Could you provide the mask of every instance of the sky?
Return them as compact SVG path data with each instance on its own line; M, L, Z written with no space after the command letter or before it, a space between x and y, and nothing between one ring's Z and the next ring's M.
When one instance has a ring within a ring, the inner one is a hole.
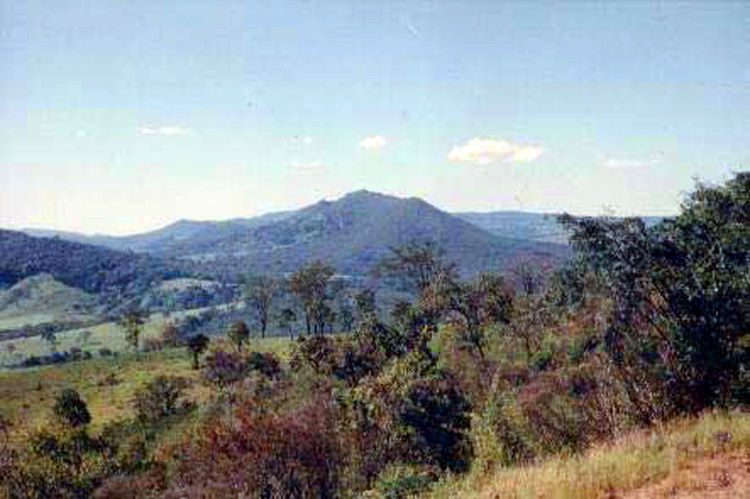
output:
M671 215L697 179L717 183L750 166L750 2L591 2L416 1L270 0L107 0L0 0L0 228L39 227L95 233L126 234L151 230L180 219L225 219L295 208L364 188L400 196L418 196L447 211L523 210L580 214Z

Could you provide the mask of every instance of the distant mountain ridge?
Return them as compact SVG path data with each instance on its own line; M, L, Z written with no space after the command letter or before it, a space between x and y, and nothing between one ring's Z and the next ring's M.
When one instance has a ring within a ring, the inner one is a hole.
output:
M79 234L44 232L64 240L72 239L115 249L147 253L165 257L185 259L223 274L247 270L288 272L313 259L319 259L333 263L342 273L365 274L393 246L416 240L433 240L445 248L448 257L456 261L465 273L471 274L481 270L509 267L522 258L542 258L558 261L566 257L568 250L565 246L525 237L517 237L512 231L500 234L488 231L469 217L455 216L441 210L418 198L402 198L361 190L332 201L324 200L298 210L274 213L252 218L241 218L218 222L181 220L156 231L124 237L102 236L83 236ZM40 231L28 231L37 235Z

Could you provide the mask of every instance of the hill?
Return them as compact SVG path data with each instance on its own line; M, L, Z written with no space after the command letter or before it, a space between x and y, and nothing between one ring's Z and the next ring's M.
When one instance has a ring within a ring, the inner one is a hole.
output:
M284 218L289 212L277 212L250 218L237 218L224 221L208 221L180 220L157 230L126 236L114 236L98 234L89 235L73 232L42 229L23 229L24 233L37 237L56 237L69 241L102 246L121 251L126 251L160 253L177 252L188 241L195 245L209 247L219 241L248 231L252 229Z
M522 239L526 240L562 244L568 244L568 233L558 221L559 213L535 213L515 211L494 211L492 212L472 212L456 213L455 216L497 235L503 237ZM665 217L652 217L640 217L649 227L661 222Z
M19 321L25 324L34 324L57 321L65 322L74 318L79 320L93 304L93 296L79 289L68 286L54 279L52 275L44 273L29 277L17 283L9 289L0 291L0 328L14 326Z
M388 248L414 240L432 239L446 249L448 257L457 262L466 275L482 270L511 267L518 259L537 258L558 261L566 256L568 250L564 246L530 238L527 230L511 237L491 233L480 226L445 212L417 198L401 198L360 190L333 201L322 201L296 211L273 213L259 217L215 222L180 221L157 231L119 238L92 236L106 246L152 253L163 256L187 259L215 273L236 273L238 269L288 272L313 259L326 260L348 275L366 273L377 260L388 252ZM61 238L80 237L63 233Z
M98 246L63 240L59 238L32 237L20 232L4 230L0 230L0 287L9 287L28 277L43 273L47 273L65 285L81 289L90 293L116 290L120 292L184 274L173 265L155 257L112 250Z
M415 240L433 240L446 250L448 258L458 263L464 274L472 274L481 270L510 267L519 259L532 257L559 260L567 254L566 248L559 245L499 237L438 209L418 198L401 198L365 191L356 191L334 201L322 201L276 220L246 231L229 235L209 245L190 239L173 248L175 255L188 255L193 260L205 262L231 262L233 266L247 266L256 270L292 271L308 261L318 259L330 262L341 272L347 274L361 274L367 272L391 247Z

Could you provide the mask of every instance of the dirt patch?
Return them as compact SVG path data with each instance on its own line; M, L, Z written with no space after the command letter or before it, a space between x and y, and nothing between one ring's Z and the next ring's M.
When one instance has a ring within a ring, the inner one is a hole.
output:
M690 461L679 468L658 483L650 484L625 494L622 499L645 499L668 498L688 499L701 498L724 499L750 499L750 451L740 451L727 454L719 454Z

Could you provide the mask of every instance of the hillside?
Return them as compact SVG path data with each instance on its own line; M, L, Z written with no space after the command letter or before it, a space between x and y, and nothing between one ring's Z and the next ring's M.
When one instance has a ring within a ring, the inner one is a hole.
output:
M0 230L0 287L9 287L28 277L43 273L47 273L63 284L93 293L116 289L121 291L131 287L136 287L183 274L172 265L160 259L149 256L117 251L97 246L67 241L57 238L32 237L20 232Z
M73 232L42 229L23 229L24 233L37 237L58 237L64 240L107 247L114 250L141 252L162 253L178 251L187 240L192 244L209 247L219 241L245 232L249 230L284 218L290 212L277 212L250 218L237 218L224 221L210 221L180 220L157 230L126 236L114 236L98 234L89 235Z
M93 296L79 289L68 286L54 279L52 275L44 273L29 277L17 283L9 289L0 291L0 328L12 326L21 321L26 324L31 324L58 321L64 322L71 318L80 319L93 304Z

